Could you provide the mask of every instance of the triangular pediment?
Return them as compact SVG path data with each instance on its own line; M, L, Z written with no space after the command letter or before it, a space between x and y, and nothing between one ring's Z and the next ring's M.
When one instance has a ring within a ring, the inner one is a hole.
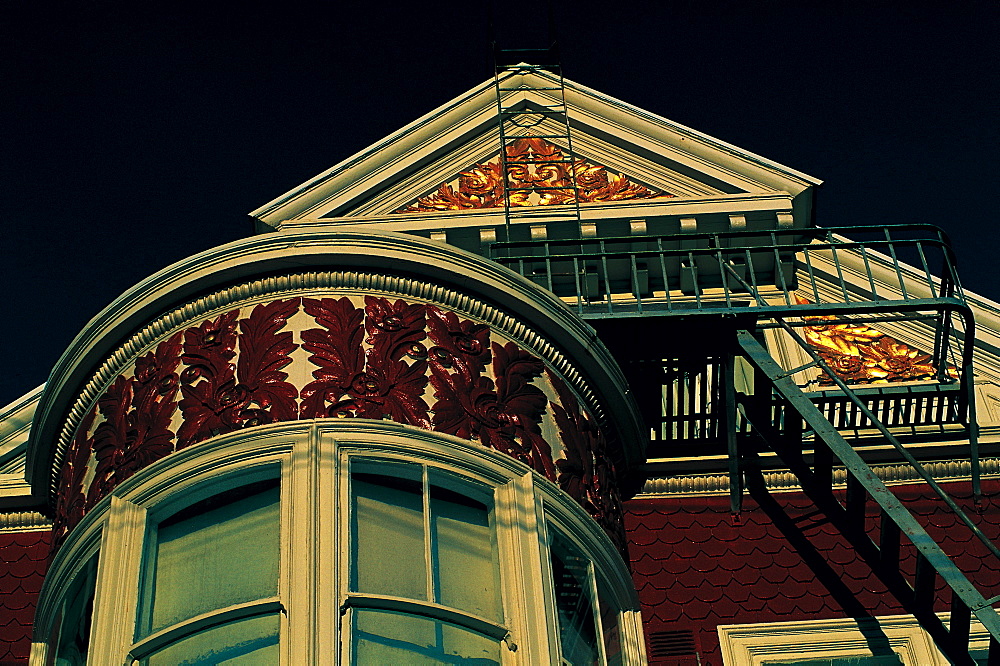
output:
M266 228L281 228L286 221L337 220L447 211L502 209L495 196L477 191L495 175L500 159L500 143L495 82L491 79L251 213ZM572 151L578 196L582 207L647 200L654 202L716 199L784 197L788 211L803 215L811 205L808 192L818 180L577 84L565 80L565 97L572 128ZM527 112L555 104L558 79L541 70L508 72L501 81L506 106L521 104ZM507 142L507 151L523 151L526 140L569 154L567 142L554 137L565 134L558 121L548 118L525 132L530 138ZM566 194L550 190L553 196L530 195L512 205L540 205L566 203ZM533 167L530 177L539 176Z

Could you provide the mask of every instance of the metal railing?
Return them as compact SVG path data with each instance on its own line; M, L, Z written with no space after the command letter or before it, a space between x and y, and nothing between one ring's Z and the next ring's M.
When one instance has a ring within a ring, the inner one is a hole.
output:
M904 303L911 309L946 299L960 305L964 301L948 239L942 230L932 225L893 225L874 227L844 227L651 236L501 242L490 245L490 258L555 293L585 318L655 314L730 311L759 307L746 287L767 296L768 307L814 311L833 310L832 304ZM796 291L813 301L808 305L796 302Z

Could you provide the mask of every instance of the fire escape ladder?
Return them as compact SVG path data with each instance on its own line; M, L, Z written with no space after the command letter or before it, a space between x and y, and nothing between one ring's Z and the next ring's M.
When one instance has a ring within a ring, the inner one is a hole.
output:
M842 435L841 430L875 430L983 544L992 557L1000 558L999 550L944 491L890 429L921 426L920 404L926 404L926 421L949 435L960 427L968 434L973 492L978 502L980 479L973 372L974 318L959 284L954 256L944 232L928 224L849 228L772 228L718 232L505 241L490 246L491 258L550 291L592 324L606 342L631 364L627 372L661 455L654 465L671 465L670 445L693 443L709 451L714 465L726 454L732 511L740 511L745 484L756 492L764 488L756 436L798 477L802 489L866 562L955 664L974 664L968 648L971 618L976 617L990 635L990 664L1000 664L1000 617L992 607L1000 598L986 599ZM858 327L865 334L885 335L871 325L904 323L933 328L933 355L923 355L929 368L904 382L849 387L802 334L803 327ZM788 368L780 366L757 336L768 330L790 340ZM663 359L663 340L685 343L691 358ZM945 586L951 590L949 621L943 623L934 612ZM907 539L916 552L916 569L904 571L901 559ZM845 468L846 497L834 490L834 466ZM833 385L805 393L816 380L812 368ZM737 368L750 370L754 377L741 376L748 393L737 392ZM814 441L811 459L802 447L807 428ZM868 507L879 515L877 533L869 527Z
M990 635L990 665L1000 660L1000 616L991 606L1000 599L986 600L915 518L793 380L749 330L738 330L737 347L754 369L760 385L754 384L757 394L767 385L792 411L814 433L815 449L811 468L803 456L801 442L775 432L768 405L761 405L759 395L754 404L742 405L742 416L799 478L801 486L840 528L846 538L873 564L873 568L901 604L915 616L949 658L960 664L974 664L969 652L969 630L971 617L975 616ZM814 364L830 375L838 386L994 556L1000 559L1000 550L979 529L847 385L834 374L818 354L811 351ZM938 577L952 590L950 621L946 627L933 611ZM900 568L900 547L904 536L917 551L917 567L911 583ZM836 460L846 469L847 496L842 504L834 495L832 470ZM878 544L869 537L866 525L866 505L870 499L878 505L880 514ZM737 451L737 462L731 470L731 481L740 495L744 473L754 458ZM786 330L809 350L796 332L786 325Z
M510 225L515 222L541 218L547 221L580 221L580 215L577 171L579 163L573 148L565 85L557 45L553 44L549 49L495 49L495 84L500 144L500 164L504 193L504 208L507 236L510 240ZM512 147L531 140L540 140L559 149L552 154L514 153Z

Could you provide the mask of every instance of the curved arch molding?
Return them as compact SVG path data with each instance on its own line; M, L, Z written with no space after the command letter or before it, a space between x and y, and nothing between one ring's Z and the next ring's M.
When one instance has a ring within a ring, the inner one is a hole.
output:
M191 300L146 324L91 368L90 379L71 393L55 372L44 397L44 416L56 414L61 390L74 399L66 401L46 467L49 494L55 505L56 544L97 503L121 482L150 463L215 436L271 423L310 419L357 418L387 420L454 435L510 455L556 483L586 509L617 542L621 543L621 520L617 481L636 454L628 450L631 408L620 415L604 396L615 393L630 406L616 366L600 357L608 353L593 337L586 344L591 353L570 355L564 352L586 327L580 322L572 328L552 327L562 305L518 276L503 275L520 304L517 317L454 288L457 281L340 270L277 275L237 284ZM98 337L85 330L60 362L75 355L78 363L92 355ZM90 327L113 327L116 319L129 320L128 306L116 315L105 310ZM422 240L417 245L450 255L462 252ZM540 317L556 335L536 333ZM35 439L32 463L45 461ZM477 257L493 274L507 271ZM128 301L128 293L108 310Z

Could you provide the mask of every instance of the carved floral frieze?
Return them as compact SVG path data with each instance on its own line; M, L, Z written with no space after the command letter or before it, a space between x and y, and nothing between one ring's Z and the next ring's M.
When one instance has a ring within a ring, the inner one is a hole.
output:
M506 175L511 207L559 205L577 202L614 201L670 197L675 196L631 181L628 177L582 159L568 159L563 149L541 138L519 138L506 146ZM504 162L498 154L494 159L468 168L456 177L439 185L432 193L395 212L399 213L498 208L505 206Z
M622 544L621 508L612 464L596 421L583 408L562 379L538 357L484 323L427 303L357 293L284 298L218 312L170 334L107 384L73 436L60 471L54 522L54 541L57 545L98 501L142 468L178 450L227 432L269 423L318 418L360 418L389 420L471 440L520 460L570 493L608 532L618 544Z

